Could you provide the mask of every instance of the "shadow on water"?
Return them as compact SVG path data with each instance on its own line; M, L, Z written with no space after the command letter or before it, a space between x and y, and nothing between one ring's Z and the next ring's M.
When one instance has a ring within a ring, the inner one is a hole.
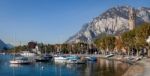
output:
M130 65L117 61L101 59L97 59L99 60L96 62L87 62L87 64L69 64L55 63L51 61L51 62L46 63L42 63L40 62L28 65L17 65L11 64L10 65L9 60L13 57L9 55L3 56L0 55L0 75L3 76L120 76L126 71L129 66Z

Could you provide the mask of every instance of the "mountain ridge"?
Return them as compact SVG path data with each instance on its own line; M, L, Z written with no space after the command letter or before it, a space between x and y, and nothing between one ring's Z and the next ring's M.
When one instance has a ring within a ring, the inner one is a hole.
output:
M0 50L5 50L3 49L8 47L7 46L1 39L0 42Z
M93 20L88 23L84 24L80 31L78 32L67 40L66 43L73 43L84 42L91 43L93 40L94 39L104 33L112 35L116 35L117 34L122 33L129 30L129 23L128 25L129 15L128 10L131 8L133 8L135 11L137 15L136 16L136 25L138 25L144 22L150 22L150 8L148 7L141 7L137 9L130 6L116 6L118 7L113 7L105 11L105 12L98 16L94 18L93 19Z
M5 42L0 39L0 50L5 50L13 48L14 46L10 44L6 44Z

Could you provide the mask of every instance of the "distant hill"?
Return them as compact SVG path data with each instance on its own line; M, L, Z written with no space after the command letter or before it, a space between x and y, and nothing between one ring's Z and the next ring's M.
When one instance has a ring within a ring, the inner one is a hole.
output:
M129 30L129 26L128 22L129 18L129 12L128 14L130 8L134 9L137 15L136 16L137 20L136 18L136 24L138 25L145 22L150 22L150 8L146 7L142 7L137 9L129 6L116 6L118 7L113 7L109 9L103 13L92 20L91 22L87 23L84 25L83 26L79 32L78 32L67 40L66 43L70 43L85 42L89 42L89 43L93 41L95 38L99 37L103 34L106 34L115 35L119 33L122 33Z
M12 44L5 44L8 46L6 47L10 49L14 47Z
M0 41L0 50L4 50L8 49L13 48L13 45L4 43L1 39Z
M0 41L0 50L5 50L3 49L8 48L6 44L1 40Z

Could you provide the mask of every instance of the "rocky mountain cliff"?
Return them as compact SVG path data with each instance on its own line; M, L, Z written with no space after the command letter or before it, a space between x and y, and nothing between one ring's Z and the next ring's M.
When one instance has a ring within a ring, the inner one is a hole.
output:
M87 23L84 25L83 26L81 30L73 36L69 38L66 42L67 43L72 43L83 42L87 42L91 43L95 38L101 36L103 34L109 34L114 35L118 34L117 35L124 32L129 30L129 22L128 24L129 18L129 9L131 9L131 8L135 10L136 16L136 25L138 25L144 22L150 22L150 8L144 7L138 8L138 9L128 6L117 6L119 7L114 7L109 9L105 12L100 15L92 20L91 22Z

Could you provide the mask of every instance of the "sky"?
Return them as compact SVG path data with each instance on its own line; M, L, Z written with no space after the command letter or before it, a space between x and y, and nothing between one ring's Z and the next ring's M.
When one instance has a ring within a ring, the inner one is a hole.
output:
M84 24L89 22L95 17L106 11L108 9L115 6L128 5L138 8L143 6L146 7L150 7L150 0L0 0L0 39L4 41L5 43L9 43L15 45L25 44L30 41L34 41L52 44L61 43L65 42L68 38L76 33L81 29Z

